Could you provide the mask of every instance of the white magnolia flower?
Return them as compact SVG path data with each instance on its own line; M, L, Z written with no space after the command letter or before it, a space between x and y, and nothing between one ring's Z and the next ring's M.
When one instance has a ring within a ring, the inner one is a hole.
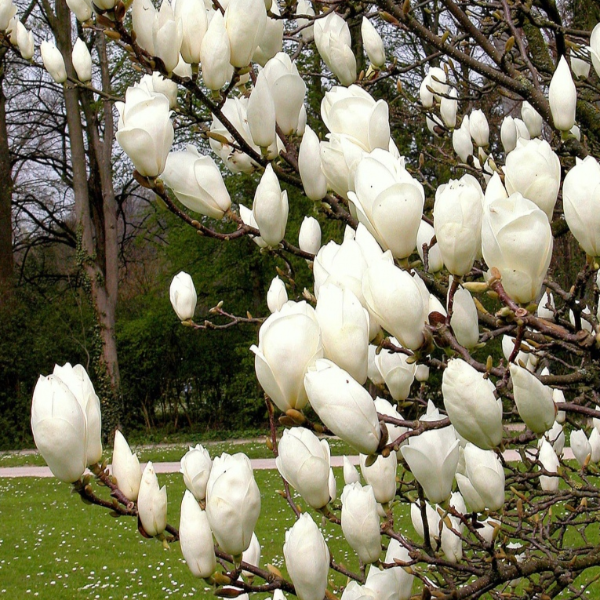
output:
M193 145L187 145L186 151L172 152L167 157L165 169L162 175L162 179L173 191L178 200L185 206L191 210L216 219L221 219L231 205L231 200L219 169L213 159L209 156L202 155Z
M188 452L182 458L180 462L180 471L183 475L184 482L187 488L198 501L204 500L206 496L206 488L212 465L212 461L208 452L202 445L199 444L194 447L190 447Z
M160 488L156 474L154 470L152 462L148 462L144 470L141 481L137 501L138 515L143 528L146 533L151 536L156 536L160 534L165 530L167 523L167 497L166 486Z
M422 185L406 171L403 159L395 159L391 153L376 148L372 153L364 156L357 166L354 178L354 192L349 192L348 197L357 212L358 218L384 249L390 249L396 258L407 258L415 250L417 234L421 221L425 196Z
M226 552L235 556L241 555L250 545L255 526L260 513L261 501L260 491L255 481L250 460L246 455L239 453L232 456L226 453L214 459L206 490L206 511L211 528L220 547Z
M373 454L378 447L381 434L379 423L375 406L368 392L346 372L330 361L325 359L318 359L313 367L309 369L304 379L305 388L311 405L322 421L328 428L358 451L365 454Z
M377 503L371 485L363 487L358 483L354 483L345 486L341 499L342 503L341 520L341 525L344 536L352 548L357 553L361 563L372 563L378 560L381 552L381 539L379 517L377 513Z
M351 39L349 27L345 20L332 9L327 16L314 21L314 37L318 52L323 60L331 71L340 81L344 85L348 86L355 82L357 76L356 67L356 59L351 48Z
M290 430L285 430L278 447L279 453L276 459L277 468L286 481L299 492L308 504L315 509L323 508L329 501L330 450L327 440L320 440L310 430L303 428L294 428Z
M402 447L401 451L413 474L423 488L425 494L430 501L435 503L442 502L450 496L452 486L459 459L459 441L456 437L454 427L449 426L438 429L427 430L419 435L410 437L408 444ZM433 412L420 419L428 421L440 420L439 413Z
M304 385L304 378L307 371L324 354L319 325L314 309L305 302L296 303L290 301L283 305L281 310L272 314L260 327L258 347L253 345L250 350L255 353L255 367L258 380L265 392L282 412L291 408L302 409L308 401Z

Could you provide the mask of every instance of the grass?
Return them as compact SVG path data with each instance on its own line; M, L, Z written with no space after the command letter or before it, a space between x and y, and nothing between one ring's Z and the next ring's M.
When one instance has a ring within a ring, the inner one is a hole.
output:
M263 437L255 440L244 440L238 443L230 441L213 442L209 441L203 443L213 457L224 452L245 452L251 459L260 458L272 458L273 454L267 447ZM188 450L191 444L176 443L176 444L149 446L131 446L142 462L178 462ZM45 466L45 461L37 451L16 451L14 452L0 452L0 467L35 466ZM329 439L332 455L357 454L345 443L338 439ZM110 461L111 454L110 449L104 453Z
M52 479L0 479L3 527L0 536L0 598L25 598L29 597L73 600L93 598L103 599L214 598L211 587L191 575L181 556L178 544L172 544L170 550L165 550L159 541L140 538L134 519L124 517L116 519L100 508L83 504L77 495L70 494L70 486ZM256 471L255 476L262 493L262 509L256 532L262 546L261 566L272 564L285 572L282 549L285 532L294 522L293 515L276 489L281 487L281 480L276 471ZM327 524L324 533L335 559L352 569L358 569L358 561L343 540L340 529ZM166 483L169 499L169 522L178 526L180 503L185 488L179 474L159 476L160 485ZM336 469L338 485L342 485L342 469ZM337 577L337 585L344 584L343 578ZM313 517L320 523L321 517L313 513Z
M100 508L83 504L78 496L70 493L70 486L52 479L23 478L19 479L0 479L0 512L3 526L0 535L0 598L85 599L126 599L198 598L202 600L213 598L213 589L202 580L195 580L186 567L176 543L168 551L156 540L142 539L132 518L116 519ZM285 532L293 523L293 516L286 503L275 491L281 487L281 480L276 471L256 471L255 475L262 494L262 509L256 532L262 546L261 566L272 564L285 572L282 549ZM323 530L335 560L354 571L358 570L358 560L342 538L341 530L327 523ZM169 522L178 527L180 503L184 490L181 474L159 475L159 483L167 485L169 501ZM227 443L211 445L210 450L212 456L224 450L232 452L243 450L255 455L264 456L269 454L262 442L247 442L235 445ZM185 446L144 449L142 459L147 459L178 460ZM401 531L414 537L406 507L396 507L395 514ZM600 580L586 592L585 598L600 600ZM588 582L600 569L590 569L580 580ZM334 454L342 454L346 447L334 440ZM334 469L340 492L343 486L341 469ZM333 580L334 587L344 585L344 578L336 574ZM600 534L597 527L592 530L596 543L600 543ZM316 522L321 524L321 517L312 512ZM255 596L259 600L268 596L263 594ZM567 600L568 594L558 597ZM306 506L299 498L298 504Z

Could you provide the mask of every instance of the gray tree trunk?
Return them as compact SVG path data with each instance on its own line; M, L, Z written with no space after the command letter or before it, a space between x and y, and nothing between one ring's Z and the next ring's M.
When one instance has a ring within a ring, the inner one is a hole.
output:
M104 139L101 135L99 119L92 94L88 92L82 92L68 81L64 86L64 91L73 173L73 188L78 239L77 260L86 275L88 290L97 320L97 358L95 388L102 402L103 430L105 437L111 438L120 421L122 410L119 369L115 333L115 318L118 289L118 249L117 208L112 181L112 147L113 131L112 106L105 101L102 117L104 128ZM63 54L68 75L76 76L71 61L71 15L64 0L56 0L53 11L48 1L44 0L44 8L56 38L57 46ZM99 39L98 46L102 64L102 81L104 89L109 86L107 59L103 40Z

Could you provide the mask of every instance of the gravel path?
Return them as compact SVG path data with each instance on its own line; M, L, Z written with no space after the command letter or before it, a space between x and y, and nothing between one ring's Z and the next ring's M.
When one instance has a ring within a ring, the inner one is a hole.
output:
M0 468L0 477L53 477L49 467L31 466L23 467L10 467ZM161 463L154 463L154 468L157 473L174 473L179 472L180 466L180 462L165 462ZM275 459L252 459L251 461L253 468L259 470L272 469L276 469ZM505 460L509 462L519 461L520 457L517 451L513 450L509 450L504 453ZM335 467L341 467L343 464L343 456L331 456L331 465ZM574 459L573 451L569 448L565 448L563 454L564 459L570 460ZM354 465L358 464L359 460L359 456L350 456L349 458ZM141 467L145 466L144 462Z

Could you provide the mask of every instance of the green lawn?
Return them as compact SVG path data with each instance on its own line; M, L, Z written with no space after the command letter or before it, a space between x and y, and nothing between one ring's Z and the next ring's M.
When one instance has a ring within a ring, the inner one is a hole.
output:
M165 550L159 541L140 538L134 519L124 517L116 519L100 508L83 504L79 497L70 493L70 486L52 479L23 478L19 479L0 479L0 513L2 520L0 539L0 600L4 598L91 599L107 600L111 599L214 598L210 586L192 577L181 557L178 544L172 544L170 550ZM275 491L281 487L281 480L276 471L256 471L255 475L262 494L262 510L256 532L263 548L262 567L269 563L279 567L285 575L282 551L285 530L293 524L293 516L283 499ZM342 539L341 530L327 523L324 531L335 560L354 571L358 568L357 558ZM161 485L166 483L169 497L169 522L178 527L179 506L184 490L181 474L159 475ZM395 509L396 521L407 534L414 535L405 507ZM583 597L600 600L600 582L596 583ZM339 490L343 489L341 469L335 469ZM344 585L344 578L336 574L334 586ZM585 574L586 581L600 570L596 568ZM313 516L320 524L322 518L313 512ZM229 445L229 451L238 450ZM568 600L568 594L559 597Z
M124 517L116 519L100 508L86 505L77 496L70 493L70 486L52 479L18 479L0 479L0 512L3 526L0 535L0 598L23 598L30 597L73 600L92 598L103 599L214 598L212 590L204 581L193 578L182 559L177 543L166 551L157 540L143 539L138 533L134 519ZM293 516L284 499L274 491L282 486L277 471L256 471L255 475L262 494L262 509L256 532L261 543L263 556L261 566L271 563L285 572L282 552L285 530L293 524ZM336 560L354 570L358 567L357 559L341 539L341 530L328 524L325 529L327 541ZM184 490L181 474L159 476L160 484L166 483L169 497L169 522L178 526L180 503ZM341 469L336 469L336 476L341 487ZM343 578L337 578L337 584L344 584ZM312 513L319 524L321 518Z
M261 458L273 458L273 453L267 447L263 440L256 440L239 443L230 441L216 442L207 441L203 443L213 457L225 452L233 453L238 452L245 452L250 459ZM188 450L191 444L178 443L161 446L132 446L132 450L136 451L141 461L164 462L178 462ZM33 466L45 466L45 462L38 452L0 452L0 467ZM330 446L332 455L357 454L345 443L338 439L329 439ZM105 453L110 461L112 454L109 448Z

